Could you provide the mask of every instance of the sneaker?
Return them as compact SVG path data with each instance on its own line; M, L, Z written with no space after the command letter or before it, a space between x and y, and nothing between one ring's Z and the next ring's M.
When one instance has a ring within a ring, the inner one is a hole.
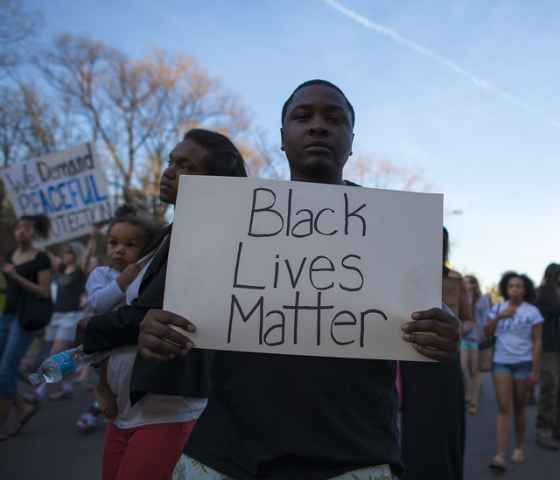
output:
M96 429L97 425L97 418L93 415L88 412L83 414L77 422L77 426L80 431L84 433L91 433Z
M551 435L547 433L543 432L538 432L536 438L536 444L542 448L549 450L553 450L556 451L560 449L560 445L558 441Z
M519 448L515 448L512 455L511 459L512 463L517 464L521 464L523 463L525 458L523 450Z
M63 383L62 385L62 389L49 395L50 400L59 400L68 399L72 397L73 395L73 388L71 383Z
M490 468L498 472L504 472L507 470L507 466L503 455L501 454L497 454L491 461L489 464L489 468Z

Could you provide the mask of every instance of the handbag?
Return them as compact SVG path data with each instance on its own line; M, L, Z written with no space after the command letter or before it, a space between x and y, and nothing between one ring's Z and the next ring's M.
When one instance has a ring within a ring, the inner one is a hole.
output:
M496 341L496 335L492 335L479 343L479 370L482 372L489 372L492 370L492 366ZM496 315L500 312L500 305L498 305Z
M51 298L40 297L35 295L30 292L27 292L21 303L18 313L18 319L22 328L26 331L30 331L30 332L42 329L49 324L53 311L54 306Z

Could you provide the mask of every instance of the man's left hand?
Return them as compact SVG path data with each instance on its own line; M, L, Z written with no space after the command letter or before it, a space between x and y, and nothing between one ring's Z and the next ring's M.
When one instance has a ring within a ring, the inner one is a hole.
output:
M412 316L413 321L406 323L402 326L404 340L412 344L413 348L423 355L432 359L440 361L446 361L454 358L459 350L460 328L460 322L456 317L440 308L434 308L432 309L413 313Z

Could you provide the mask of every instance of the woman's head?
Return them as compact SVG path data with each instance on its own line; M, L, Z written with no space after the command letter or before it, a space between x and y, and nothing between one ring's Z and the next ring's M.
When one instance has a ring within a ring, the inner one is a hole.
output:
M21 245L30 245L34 239L45 239L49 236L50 228L50 222L47 216L41 215L26 215L19 218L16 224L14 233L16 244Z
M542 283L542 287L560 287L560 264L552 263L547 266Z
M474 303L480 298L481 292L480 285L477 278L473 275L466 275L464 278L465 285L467 292L472 299Z
M110 224L107 234L107 255L110 262L110 266L116 270L121 271L127 266L139 260L141 253L146 246L153 241L158 231L158 227L151 217L133 207L127 205L123 205L116 210L115 215Z
M443 269L446 274L448 270L448 269L447 265L449 257L449 235L448 231L445 226L443 228L442 256L443 262Z
M64 244L61 251L62 263L65 267L75 265L79 263L83 255L84 251L84 247L78 242L70 242L65 244Z
M164 203L175 204L178 188L179 176L183 174L220 176L243 177L247 176L245 164L241 154L231 141L225 136L216 132L202 129L191 129L185 135L182 141L176 145L170 155L168 166L163 172L160 184L160 198Z
M499 290L501 295L504 299L514 303L519 303L524 302L535 303L536 293L534 284L528 276L524 274L519 274L513 271L505 273L502 277L499 284Z

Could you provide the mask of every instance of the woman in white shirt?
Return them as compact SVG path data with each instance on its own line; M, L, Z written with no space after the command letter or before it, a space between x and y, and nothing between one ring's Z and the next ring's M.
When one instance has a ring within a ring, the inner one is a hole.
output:
M533 282L525 275L521 275L515 272L508 272L502 276L499 286L500 292L505 301L494 306L491 311L484 332L487 337L495 336L495 348L492 371L498 405L497 428L497 452L489 467L499 471L505 471L507 466L505 456L507 447L509 419L513 405L516 444L511 459L513 463L522 463L524 459L523 447L526 421L525 414L530 385L538 383L540 370L541 340L543 318L535 304L535 290Z

